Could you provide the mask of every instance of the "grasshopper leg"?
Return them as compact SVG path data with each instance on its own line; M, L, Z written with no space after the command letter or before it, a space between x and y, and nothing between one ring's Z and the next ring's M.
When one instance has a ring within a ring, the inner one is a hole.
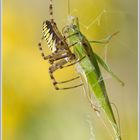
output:
M89 41L89 43L93 43L104 44L108 44L113 37L119 33L120 32L116 32L110 35L104 39L96 41L96 40Z

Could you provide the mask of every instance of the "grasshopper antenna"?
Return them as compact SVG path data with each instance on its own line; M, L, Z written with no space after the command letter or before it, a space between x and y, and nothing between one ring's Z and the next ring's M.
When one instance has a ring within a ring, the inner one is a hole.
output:
M68 16L70 16L70 0L68 0Z

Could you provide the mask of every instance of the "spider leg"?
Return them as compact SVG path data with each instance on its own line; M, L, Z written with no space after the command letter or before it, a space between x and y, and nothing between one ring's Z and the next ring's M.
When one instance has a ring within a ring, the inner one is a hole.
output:
M81 59L79 59L73 63L69 64L70 65L63 66L63 68L66 67L68 67L78 63L82 61L86 56L82 57Z
M61 54L58 54L58 53L53 56L51 56L53 57L48 60L50 61L55 61L66 58L67 56L68 58L68 54L64 55L63 56L61 51ZM72 81L80 78L80 76L76 76L78 77L75 77L71 79L65 81L57 82L57 84L61 84L65 83L70 82ZM72 65L67 65L67 67L68 67L75 64L75 63L70 64ZM66 68L62 66L61 69L64 68ZM76 62L77 63L80 61Z
M62 88L58 88L57 90L64 90L71 89L83 86L83 83L80 84L75 86L74 86Z
M69 55L67 50L62 50L51 54L51 56L49 60L50 61L54 62L55 61L68 57L70 54Z
M45 53L43 52L42 44L41 44L42 40L38 43L38 46L41 53L41 55L43 57L44 60L46 60L50 58L50 55L45 55ZM43 39L43 38L42 38Z
M57 82L57 84L61 84L65 83L70 82L72 81L80 78L80 76L78 76L76 77L65 81Z
M69 87L61 88L58 87L57 84L60 84L72 81L73 80L80 78L78 77L65 81L59 82L57 82L53 74L56 70L63 68L63 64L64 65L68 62L64 59L63 59L58 62L52 65L49 69L49 71L50 77L53 82L53 84L56 90L62 90L75 88L84 85L82 84L81 84Z
M53 64L53 62L63 58L67 57L67 50L57 51L59 52L53 53L50 55L45 55L45 52L44 54L43 50L41 43L41 40L38 45L39 49L41 52L41 56L42 56L44 60L48 60L49 58L49 63L52 64Z

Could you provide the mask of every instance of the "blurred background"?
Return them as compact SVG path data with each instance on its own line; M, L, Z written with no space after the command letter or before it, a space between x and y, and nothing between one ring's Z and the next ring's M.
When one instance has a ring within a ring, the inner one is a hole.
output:
M64 91L55 91L52 85L48 72L49 64L42 59L37 45L41 38L42 34L42 22L47 19L49 19L48 6L49 8L49 0L42 0L38 1L30 0L3 0L3 31L2 29L3 37L3 45L2 49L3 61L3 92L2 97L3 105L2 118L3 127L2 136L3 140L75 140L111 140L110 132L106 129L91 108L81 88ZM137 140L137 114L137 104L138 100L137 89L137 0L77 0L70 0L70 7L72 15L79 16L81 30L89 40L99 40L117 31L121 31L118 35L114 37L108 45L97 45L93 46L94 51L104 58L116 75L117 74L125 83L125 87L122 86L112 78L106 80L107 91L111 102L115 103L119 111L121 126L122 140ZM60 30L65 26L68 13L68 4L67 0L54 0L54 17ZM65 80L73 77L77 75L74 67L59 71L55 74L58 80ZM104 70L103 74L105 78L109 76ZM79 82L79 81L72 83L75 84Z

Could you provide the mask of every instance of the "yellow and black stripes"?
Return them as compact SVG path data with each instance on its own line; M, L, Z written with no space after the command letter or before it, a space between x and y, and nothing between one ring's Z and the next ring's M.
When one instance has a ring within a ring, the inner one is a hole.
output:
M49 48L53 52L58 50L58 48L61 49L59 48L64 49L62 48L67 49L68 47L68 46L64 39L64 38L59 31L55 22L53 22L53 23L47 20L48 21L44 21L43 24L43 34L44 38L47 42L47 44Z
M59 38L55 37L55 31L54 33L53 28L50 21L45 21L43 24L43 34L44 38L47 42L48 47L52 52L56 51L56 44L58 39Z

